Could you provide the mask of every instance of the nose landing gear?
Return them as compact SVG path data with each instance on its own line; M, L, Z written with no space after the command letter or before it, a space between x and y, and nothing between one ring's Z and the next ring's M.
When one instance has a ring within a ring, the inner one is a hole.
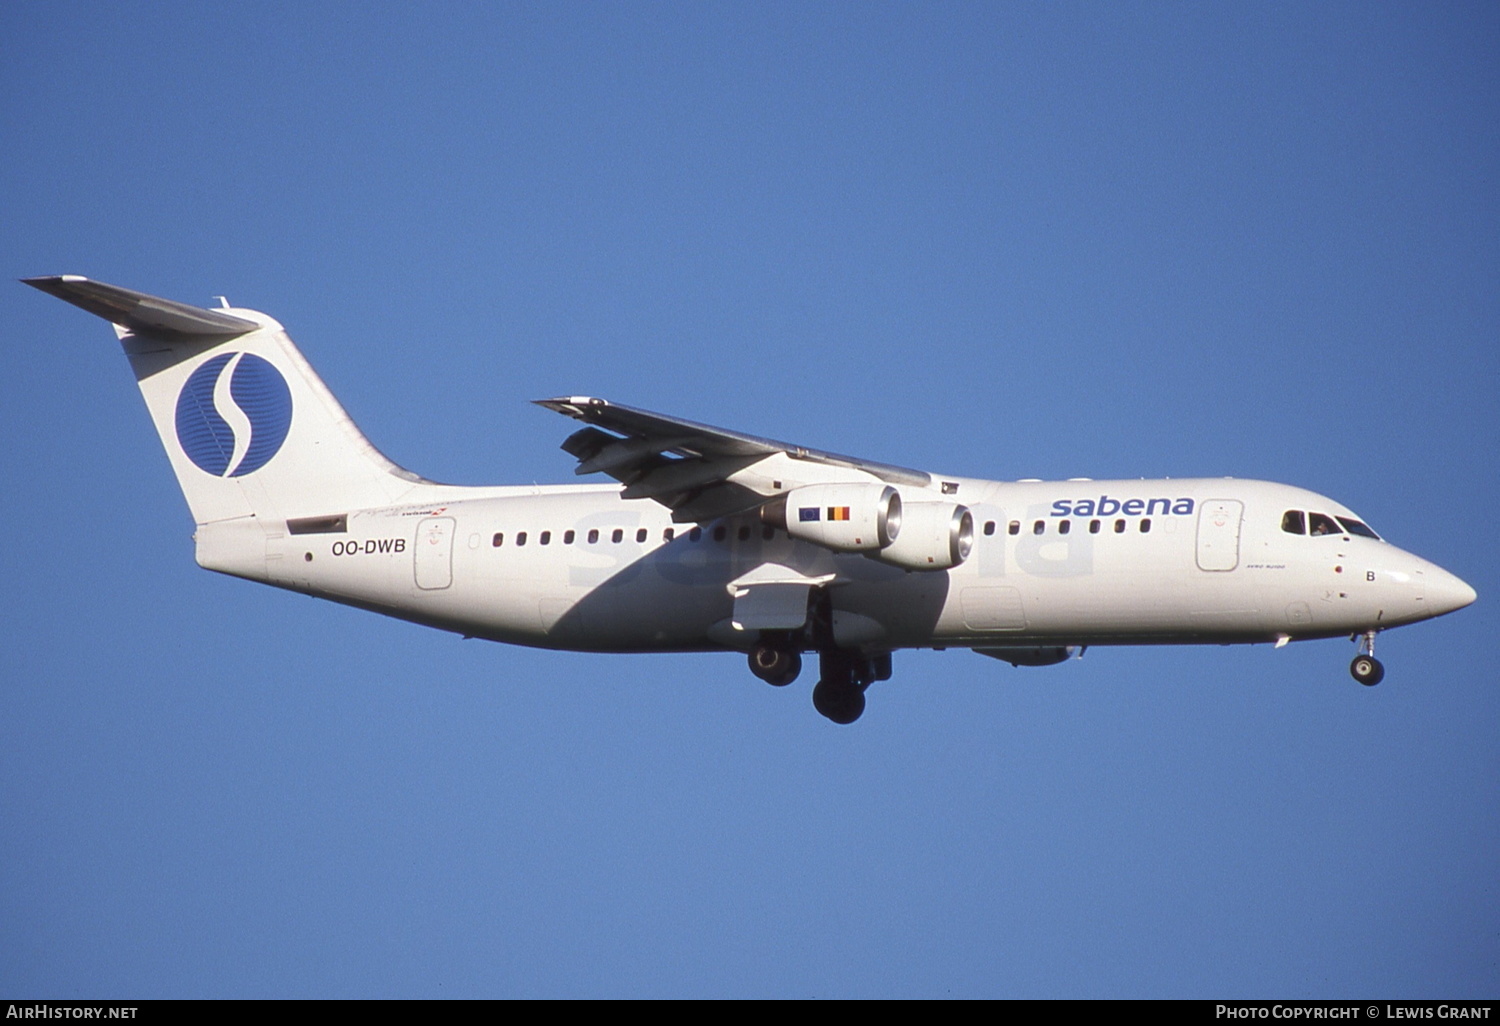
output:
M1351 663L1350 671L1355 680L1364 686L1375 686L1381 682L1385 673L1383 665L1374 655L1375 631L1367 631L1360 637L1358 653Z

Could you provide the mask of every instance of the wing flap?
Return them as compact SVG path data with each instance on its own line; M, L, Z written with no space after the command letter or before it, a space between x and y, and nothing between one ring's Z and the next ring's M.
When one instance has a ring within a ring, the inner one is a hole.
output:
M672 518L675 523L699 523L748 512L757 508L766 501L766 496L737 484L725 483L693 493L659 499L665 505L672 509Z
M689 459L667 460L647 470L626 486L621 495L625 499L656 498L665 495L693 491L725 480L733 474L759 461L764 457L752 456L724 459Z

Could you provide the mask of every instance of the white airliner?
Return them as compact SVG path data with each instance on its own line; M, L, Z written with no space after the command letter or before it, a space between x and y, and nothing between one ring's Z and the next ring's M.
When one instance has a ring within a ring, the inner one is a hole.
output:
M203 309L68 275L23 280L114 324L194 519L200 566L469 636L546 648L614 652L735 651L748 654L752 673L775 686L798 677L804 652L818 653L820 678L811 697L820 714L842 724L860 717L870 683L890 678L893 650L962 647L1020 666L1050 665L1092 645L1269 643L1350 635L1359 643L1351 674L1368 686L1384 677L1373 646L1377 632L1452 612L1474 602L1476 592L1456 576L1386 542L1342 504L1294 486L1232 479L1004 482L948 477L790 445L586 397L543 399L538 404L585 423L561 444L583 474L604 473L621 484L465 488L435 483L394 465L369 443L273 318L252 309Z

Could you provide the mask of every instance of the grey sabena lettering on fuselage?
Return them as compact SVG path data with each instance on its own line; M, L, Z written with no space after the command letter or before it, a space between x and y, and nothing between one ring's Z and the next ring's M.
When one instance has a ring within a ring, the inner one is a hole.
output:
M1169 499L1165 498L1153 498L1149 499L1133 498L1121 500L1102 495L1097 499L1064 499L1054 501L1049 515L1053 517L1064 517L1068 516L1089 517L1094 516L1105 517L1119 514L1127 516L1190 515L1194 512L1194 501L1190 498Z

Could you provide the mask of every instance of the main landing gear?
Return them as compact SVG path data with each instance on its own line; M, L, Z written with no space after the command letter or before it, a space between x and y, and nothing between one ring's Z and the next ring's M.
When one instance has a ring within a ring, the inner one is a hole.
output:
M801 654L784 639L763 639L752 648L749 654L750 669L756 676L774 686L784 686L794 681L800 673L802 666Z
M836 723L849 725L864 713L866 702L864 692L873 681L890 679L891 673L891 657L889 653L867 655L857 651L838 649L827 649L819 653L820 680L812 691L813 704L819 713ZM802 669L802 656L793 638L774 635L765 636L751 649L748 660L751 671L759 678L775 686L784 686L796 679Z
M1364 686L1374 686L1380 683L1384 676L1384 667L1374 655L1375 631L1369 631L1360 636L1358 653L1350 665L1350 671L1355 680Z
M813 703L818 712L835 723L844 724L852 723L862 715L866 704L864 692L873 681L890 679L891 673L891 659L889 654L870 656L847 650L831 649L820 653L820 680L813 690Z

